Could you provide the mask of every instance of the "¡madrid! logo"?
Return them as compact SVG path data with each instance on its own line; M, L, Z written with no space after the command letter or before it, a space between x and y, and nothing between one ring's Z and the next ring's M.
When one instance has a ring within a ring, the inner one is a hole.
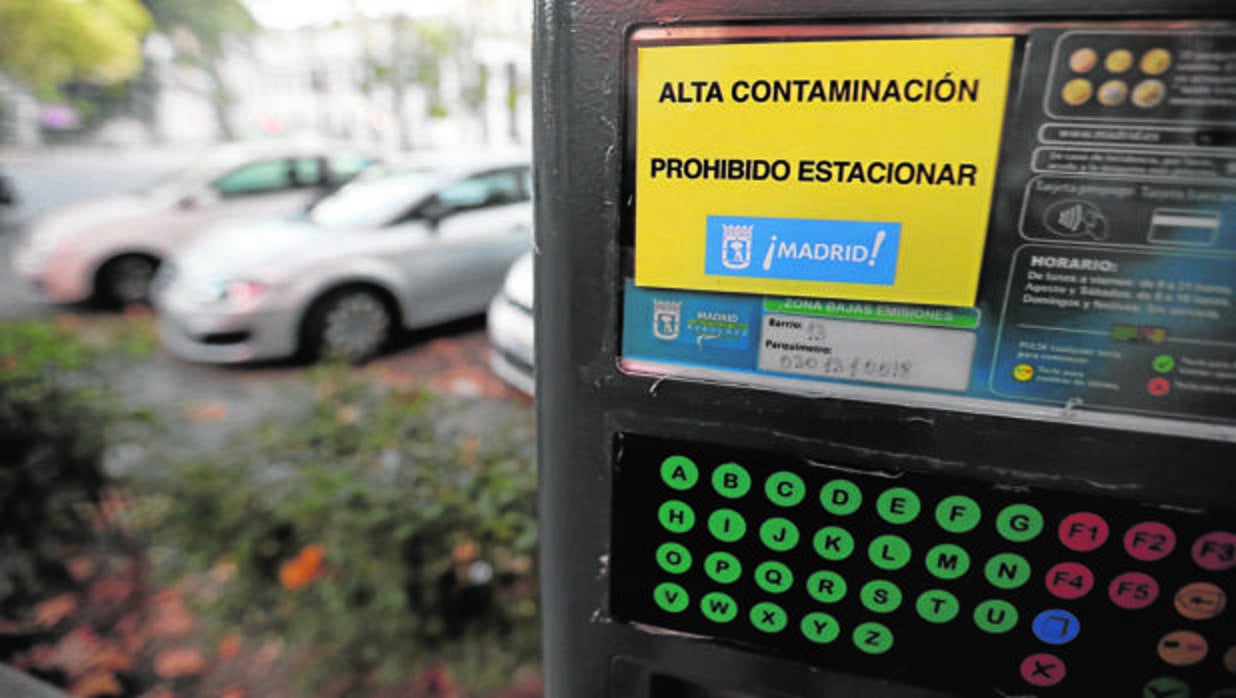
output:
M678 338L680 330L681 311L682 301L666 301L654 299L653 334L661 340L671 341Z
M738 225L722 224L722 263L725 268L736 270L740 270L748 268L751 262L753 225Z

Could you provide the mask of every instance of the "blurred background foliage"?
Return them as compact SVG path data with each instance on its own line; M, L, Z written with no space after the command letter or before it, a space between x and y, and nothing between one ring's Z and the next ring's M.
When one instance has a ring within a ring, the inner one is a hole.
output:
M0 323L0 616L9 616L69 578L63 563L73 551L93 540L92 518L104 485L102 462L106 432L115 413L93 365L98 353L50 323L31 321Z
M0 629L0 660L22 665L61 667L79 681L61 648L79 646L83 631L99 647L89 657L109 657L103 685L141 693L167 679L159 656L147 657L149 644L99 616L123 616L65 598L95 598L100 583L80 591L82 559L103 570L118 554L134 560L124 608L170 588L183 595L208 646L241 636L248 647L280 647L280 695L368 695L384 686L437 685L409 695L482 696L508 687L522 669L536 672L539 652L536 564L535 430L530 409L497 409L482 400L446 397L421 389L393 389L340 364L317 367L288 397L305 405L298 414L240 429L224 449L182 450L175 417L126 408L99 378L110 361L141 362L149 334L148 317L126 317L104 336L89 337L55 321L0 321L0 462L0 619L18 620ZM116 473L106 467L108 447L137 439L155 456L155 466ZM180 677L178 695L217 695ZM58 682L64 676L54 671L39 675Z
M62 85L73 80L91 80L111 85L132 78L142 68L142 38L152 27L151 13L137 0L0 0L0 25L3 29L3 37L0 41L0 68L26 83L43 98L54 98Z
M508 683L514 670L540 656L534 554L536 542L534 429L527 411L496 424L488 418L482 435L469 426L468 406L424 391L392 391L351 375L344 366L319 369L312 380L316 399L309 416L296 424L266 424L233 441L228 448L129 484L140 503L132 522L149 538L156 569L169 579L196 578L201 615L220 633L240 631L248 637L275 637L313 657L299 674L307 686L322 686L345 677L355 686L393 683L434 667L445 667L463 689L479 693Z

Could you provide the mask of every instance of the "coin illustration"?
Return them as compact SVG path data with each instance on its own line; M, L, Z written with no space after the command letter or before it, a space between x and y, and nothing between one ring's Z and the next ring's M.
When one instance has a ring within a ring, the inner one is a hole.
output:
M1129 90L1127 85L1124 81L1118 80L1109 80L1101 85L1098 90L1098 101L1105 106L1117 106L1123 104L1127 98Z
M1123 73L1129 69L1133 64L1134 59L1132 53L1125 49L1118 49L1109 53L1106 58L1104 64L1108 72L1115 74Z
M1093 94L1093 87L1091 81L1081 78L1077 78L1067 82L1061 90L1061 98L1067 104L1073 106L1079 106L1086 103Z
M1160 80L1144 80L1136 86L1132 93L1131 102L1137 107L1146 109L1154 107L1162 102L1166 94L1166 87Z
M1168 70L1172 63L1172 55L1168 50L1161 48L1155 48L1146 52L1142 57L1140 63L1140 68L1142 72L1148 75L1160 75Z
M1070 56L1068 62L1069 67L1073 72L1080 73L1086 73L1093 69L1097 63L1098 59L1097 53L1092 48L1082 48L1074 51Z

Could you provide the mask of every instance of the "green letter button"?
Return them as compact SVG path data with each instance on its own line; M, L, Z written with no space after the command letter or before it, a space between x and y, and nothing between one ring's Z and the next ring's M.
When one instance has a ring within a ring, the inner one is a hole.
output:
M902 601L902 594L897 586L891 582L884 580L873 580L864 585L860 591L860 598L864 606L871 611L879 613L889 613L897 609Z
M820 644L832 643L840 634L840 628L838 623L830 614L819 612L815 612L805 615L800 624L803 635L810 641Z
M679 613L686 609L689 604L689 597L686 591L680 586L671 582L666 582L657 586L654 591L654 597L658 606L669 613Z
M870 560L878 567L885 570L897 570L909 563L911 556L911 547L904 539L894 535L883 535L874 539L869 546L868 551Z
M842 516L854 513L861 506L862 496L861 490L854 484L848 480L840 479L831 481L822 488L820 495L821 503L826 511L837 516Z
M1003 509L997 517L996 522L997 530L1001 536L1012 542L1025 542L1033 539L1039 535L1043 529L1044 523L1041 513L1032 506L1024 504L1014 504Z
M1144 686L1141 694L1142 698L1190 698L1190 685L1179 678L1171 677L1157 677L1147 682ZM1224 698L1231 695L1229 692L1221 690L1212 695L1216 698Z
M704 564L707 575L716 582L724 584L729 584L738 580L741 575L742 566L738 558L728 552L714 552L707 557Z
M695 520L694 513L691 507L683 502L676 500L671 500L662 504L658 513L659 520L666 529L674 533L685 533L693 527Z
M711 514L708 521L708 527L713 536L724 542L736 542L744 536L746 531L746 523L742 515L732 509L719 509Z
M757 566L754 572L757 584L766 591L772 593L783 593L792 587L793 576L789 567L779 562L773 561L766 561Z
M1002 589L1013 589L1024 585L1029 579L1031 575L1030 565L1024 557L1011 553L1002 553L992 557L985 566L985 574L988 581L993 585Z
M853 634L853 640L857 648L868 654L882 654L888 651L893 646L893 635L887 627L879 623L867 622L856 627Z
M914 520L920 512L921 506L918 496L908 489L899 487L889 489L880 495L876 503L877 512L886 521L893 524L904 524Z
M945 623L956 617L960 609L960 605L955 595L943 590L936 589L924 592L917 598L916 609L920 616L931 623Z
M673 574L680 574L685 572L690 568L692 559L690 552L683 545L673 542L667 542L659 547L656 554L657 561L662 569Z
M929 572L938 578L948 580L956 579L962 576L969 570L970 560L968 553L958 546L950 544L940 544L928 551L926 558L926 565Z
M944 530L954 533L964 533L974 529L979 524L981 517L981 510L978 504L971 498L959 495L955 495L946 498L939 503L936 509L936 516L937 522Z
M814 572L807 580L808 591L811 596L822 603L834 603L839 601L846 595L847 585L843 577L834 572L826 570Z
M775 517L766 521L761 525L760 532L761 540L769 549L780 552L784 552L793 549L799 541L799 532L795 524L785 518Z
M990 599L982 602L976 606L974 613L974 621L979 628L987 633L998 634L1008 632L1016 625L1018 618L1018 613L1015 607L1011 604L1002 600Z
M697 466L691 459L680 455L674 455L665 459L661 466L661 475L664 482L673 489L682 491L690 489L697 484L699 475Z
M830 526L820 529L813 538L813 546L817 553L825 559L833 561L843 560L849 557L853 552L855 545L853 537L844 529L834 526Z
M737 616L738 608L734 600L729 596L720 592L711 592L703 597L701 601L701 610L708 619L718 623L726 623L731 621Z
M750 620L757 629L767 633L774 633L782 631L788 625L788 617L785 611L775 604L768 602L762 602L755 605L750 611Z
M805 498L806 488L801 478L791 472L776 472L768 478L765 484L765 493L769 500L779 506L786 507L795 506Z
M713 472L712 483L715 490L722 496L734 499L745 496L749 492L751 485L751 479L746 469L735 463L727 463L720 466Z

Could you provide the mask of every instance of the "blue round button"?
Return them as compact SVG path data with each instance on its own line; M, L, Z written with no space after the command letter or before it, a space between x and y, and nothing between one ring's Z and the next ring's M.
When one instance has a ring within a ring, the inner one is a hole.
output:
M1066 644L1076 638L1080 631L1080 624L1076 616L1068 611L1060 609L1049 609L1037 615L1032 624L1032 628L1036 637L1046 643L1056 645Z

